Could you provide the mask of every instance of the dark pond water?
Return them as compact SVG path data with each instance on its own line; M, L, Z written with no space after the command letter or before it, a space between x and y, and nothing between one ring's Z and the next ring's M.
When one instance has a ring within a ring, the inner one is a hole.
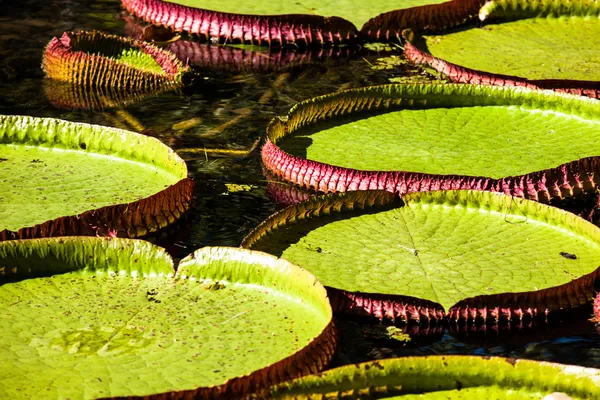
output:
M62 0L42 1L0 2L0 113L48 117L120 127L156 136L179 152L186 161L191 174L196 180L195 201L187 232L167 238L164 244L178 258L202 246L213 245L238 246L243 237L262 220L279 208L266 197L266 180L262 175L259 150L246 154L264 134L266 124L273 116L285 113L296 101L345 88L385 83L407 69L402 66L391 69L382 67L386 62L377 59L397 55L363 51L355 55L347 50L326 50L304 55L296 53L250 54L196 44L196 52L187 56L197 65L202 77L192 90L155 95L123 108L98 110L73 110L56 108L54 95L44 82L40 66L43 49L49 40L67 30L94 29L121 35L140 29L126 22L118 0L74 1ZM592 310L588 308L551 321L501 327L408 327L412 338L409 342L395 340L386 326L359 321L339 320L340 346L334 365L402 355L457 354L500 355L600 367L600 338L593 323L588 321ZM201 54L212 54L212 63ZM191 127L184 129L179 128L187 121Z

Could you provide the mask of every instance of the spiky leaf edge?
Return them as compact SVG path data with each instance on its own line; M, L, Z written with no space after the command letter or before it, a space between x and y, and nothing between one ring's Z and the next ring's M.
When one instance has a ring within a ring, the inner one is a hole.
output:
M595 271L558 286L531 292L509 293L478 296L461 300L446 312L441 305L435 302L410 296L357 292L350 292L326 286L334 311L361 316L373 316L380 320L401 321L461 320L476 321L521 320L525 317L546 317L550 312L579 306L590 302L596 294L596 288L600 283L600 267ZM413 193L400 197L387 191L369 190L367 191L353 191L312 197L306 201L289 206L269 217L249 233L242 241L241 247L251 249L259 242L281 227L304 220L337 214L367 210L385 210L404 206L405 202L418 201L425 193ZM583 224L582 231L595 226L569 213L553 207L545 206L552 215L560 215L575 224ZM530 207L540 207L538 203L523 199L511 199L523 213ZM432 195L431 201L444 201L446 194L441 192L437 195ZM466 197L461 197L459 191L457 196L452 197L452 201L467 202ZM504 195L489 193L490 201L498 201L491 197ZM600 242L600 233L596 234Z
M493 191L546 203L555 198L561 199L576 196L593 191L600 182L600 156L584 158L549 169L523 175L494 179L485 177L454 175L439 175L401 171L370 171L339 167L291 155L276 145L279 140L303 127L324 120L360 112L389 111L413 108L465 106L506 105L515 104L535 107L543 104L563 110L569 115L574 110L584 113L600 113L600 105L592 100L550 91L539 91L523 88L447 84L419 85L411 84L374 86L347 90L306 100L293 106L286 117L275 117L267 126L267 138L262 149L262 160L265 167L273 176L300 186L325 193L358 190L384 190L401 194L420 191L465 189Z
M158 25L162 25L174 31L197 35L207 40L214 38L223 42L232 42L239 41L245 43L265 44L271 46L278 46L292 43L297 44L336 44L352 40L357 34L357 30L352 23L341 18L299 14L261 16L257 15L244 15L206 10L184 6L159 0L121 0L123 7L133 15L147 22Z
M408 29L418 32L438 33L448 29L458 27L481 20L511 20L534 17L557 17L566 13L583 16L596 15L600 12L600 1L542 1L506 0L452 0L444 3L428 5L397 10L381 14L369 20L360 31L360 36L371 40L392 41L399 41L403 30Z

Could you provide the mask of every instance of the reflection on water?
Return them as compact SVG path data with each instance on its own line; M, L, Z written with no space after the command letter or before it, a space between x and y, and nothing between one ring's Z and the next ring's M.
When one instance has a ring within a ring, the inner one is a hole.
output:
M26 0L3 5L0 20L0 113L50 117L120 127L155 136L178 151L186 161L191 175L196 179L195 200L193 210L181 229L159 239L176 257L181 257L202 246L211 245L238 246L243 237L262 220L279 208L267 197L267 181L262 172L259 149L252 150L258 138L263 138L267 122L275 115L283 115L294 103L310 97L358 86L387 83L392 74L389 69L372 69L378 54L365 52L356 54L342 50L324 50L304 55L292 52L254 53L248 49L215 48L205 44L182 42L167 44L175 49L183 48L200 67L199 76L189 89L151 95L108 108L91 109L83 107L63 108L54 91L47 97L40 66L44 47L51 38L69 30L96 29L112 34L125 35L126 23L118 0L75 1L71 0L51 0L44 2ZM531 358L600 367L600 339L591 323L586 322L584 314L578 321L561 320L559 327L543 326L533 330L525 327L505 333L459 332L449 329L421 328L408 332L415 338L407 343L377 335L382 332L381 325L365 325L345 320L337 321L341 331L341 347L335 362L340 364L398 355L429 354L481 354ZM514 337L525 338L519 344Z
M149 91L145 92L128 89L127 90L116 87L95 87L89 88L68 82L63 82L48 78L45 78L43 83L45 96L51 102L54 107L67 110L78 109L102 110L103 109L124 107L142 101L145 97L156 96L167 90L166 88L159 91Z
M404 356L420 356L446 354L451 355L477 355L524 358L542 361L558 362L598 368L600 364L600 347L595 324L584 317L577 320L560 320L531 323L519 323L485 326L446 324L442 326L426 326L412 325L391 329L382 325L376 325L359 321L337 318L336 323L340 332L340 340L337 353L333 361L334 366L377 359ZM404 335L408 335L411 339L407 341Z

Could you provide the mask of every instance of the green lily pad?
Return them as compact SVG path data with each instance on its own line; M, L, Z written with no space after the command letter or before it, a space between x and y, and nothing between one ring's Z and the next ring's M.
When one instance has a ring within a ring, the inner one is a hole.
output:
M496 179L516 175L521 175L557 166L577 159L600 154L600 146L590 145L600 138L596 119L575 120L569 115L549 113L513 106L437 108L414 110L410 109L386 113L348 121L340 120L338 124L316 131L301 132L280 142L281 149L295 156L304 155L308 159L332 165L355 169L389 171L400 170L443 175L483 176ZM573 145L566 148L557 143L569 140Z
M459 30L447 31L442 34L425 36L415 48L410 34L402 33L408 41L405 51L407 58L414 63L427 64L446 75L455 82L488 84L506 86L526 86L564 91L598 98L600 91L600 82L598 50L600 46L598 22L600 7L596 2L576 1L543 1L537 2L501 0L475 3L480 19L485 22L485 26L466 26ZM459 17L453 16L455 25L462 22ZM415 30L421 29L409 26Z
M502 0L485 2L474 0L473 5L478 11L471 10L470 15L479 14L479 19L484 22L485 26L464 26L464 21L457 14L447 17L454 23L448 26L463 25L463 28L415 39L413 31L422 31L424 26L408 26L401 34L405 42L404 50L407 60L414 64L426 65L442 73L452 82L550 90L595 98L600 98L600 75L598 71L600 60L597 54L600 47L598 24L600 13L600 3L580 0L568 1L545 1L533 2L524 0L506 1ZM429 19L438 17L433 11L429 15Z
M21 116L0 116L0 165L4 173L0 181L0 239L85 234L142 236L165 227L179 218L191 205L193 182L187 178L187 169L183 160L157 139L118 129L47 118L37 118Z
M267 130L268 140L262 151L263 163L273 175L308 188L325 192L362 189L382 189L401 192L436 189L487 189L546 201L555 196L560 197L591 189L596 183L576 183L564 170L578 170L570 174L584 175L594 170L600 150L598 125L600 112L599 103L577 97L525 89L461 85L436 85L418 84L377 86L345 91L304 101L293 107L286 117L273 119ZM564 184L564 190L551 189Z
M271 389L269 396L274 399L319 398L323 396L334 398L348 396L359 399L363 395L373 399L512 399L590 399L600 397L600 370L596 369L553 363L490 357L462 356L431 356L427 357L408 357L383 360L341 367L319 374L284 383ZM544 397L553 394L555 397Z
M335 343L329 303L324 288L306 271L270 255L231 248L204 248L183 259L175 276L172 260L162 249L140 240L72 237L0 242L0 332L3 338L0 347L2 353L0 397L13 399L39 397L76 398L147 396L165 393L201 397L232 396L322 369L331 357Z
M271 216L245 238L242 246L278 255L311 271L325 285L331 289L332 301L344 296L352 298L350 304L339 304L342 311L368 312L382 318L417 318L421 315L439 318L445 311L450 318L475 317L510 317L525 313L538 314L585 303L594 297L593 278L600 273L600 228L570 213L539 203L496 193L476 191L445 191L412 193L396 199L392 193L376 191L360 191L317 197L289 207ZM374 298L385 304L376 307L364 298ZM395 303L405 304L399 312ZM373 308L365 310L361 304Z
M548 79L560 79L592 81L600 81L600 24L598 18L571 16L559 18L533 18L486 25L482 28L476 27L442 35L425 36L425 42L430 53L434 56L463 67L495 74L511 75L533 80Z

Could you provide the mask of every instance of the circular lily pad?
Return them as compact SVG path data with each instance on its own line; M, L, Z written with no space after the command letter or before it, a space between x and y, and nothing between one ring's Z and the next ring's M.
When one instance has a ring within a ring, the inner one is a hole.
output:
M2 353L0 397L13 399L39 397L76 398L147 396L162 394L204 398L220 396L234 399L243 393L322 369L332 356L335 343L330 307L325 290L309 273L287 262L266 254L231 248L203 248L182 260L175 275L172 260L162 249L140 240L72 237L0 242L0 263L3 267L0 282L0 332L3 338L0 347Z
M600 370L596 369L554 363L493 357L459 356L429 356L427 357L407 357L383 360L341 367L319 374L284 383L271 389L269 395L272 399L317 398L324 396L334 398L343 397L349 393L365 395L373 399L388 398L401 399L589 399L600 397Z
M191 206L193 183L187 176L187 169L183 160L157 139L118 129L54 119L19 116L0 116L0 166L4 174L0 181L0 240L49 236L78 235L142 236L163 228L175 221Z
M182 31L227 42L233 41L254 42L267 44L302 43L336 43L353 38L366 21L380 14L395 10L400 7L404 9L435 3L440 3L445 0L406 0L401 4L385 1L378 1L363 3L351 0L323 1L308 0L303 2L289 1L241 1L237 0L226 2L211 0L180 0L167 2L160 0L122 0L123 6L134 15L151 23L166 26L177 31Z
M370 189L388 190L401 193L442 189L472 189L496 191L547 202L554 197L562 198L593 190L597 183L600 132L597 128L600 114L600 104L583 98L556 93L533 91L528 89L463 85L384 85L350 90L311 99L295 105L286 117L273 119L267 129L267 141L262 151L263 164L272 175L304 187L325 192Z
M288 207L268 218L244 239L242 246L267 252L280 256L309 270L329 289L334 308L341 311L392 319L449 318L465 319L478 318L520 318L524 315L539 316L555 310L577 306L590 301L595 294L594 281L600 273L600 229L575 215L543 204L496 193L477 191L445 191L412 193L399 198L390 193L381 191L360 191L322 196Z
M480 18L486 22L486 26L471 26L437 35L427 35L417 42L410 40L405 49L407 58L414 63L426 64L447 75L451 81L466 83L481 83L506 86L525 86L552 89L598 98L600 91L600 26L598 22L600 8L595 2L564 2L492 1L485 4L479 12Z
M43 58L42 66L47 77L63 82L67 82L86 87L120 92L128 90L134 93L138 96L174 88L181 86L183 76L190 71L190 67L185 65L172 53L145 42L94 31L83 31L79 32L65 32L60 38L54 37L46 47Z

